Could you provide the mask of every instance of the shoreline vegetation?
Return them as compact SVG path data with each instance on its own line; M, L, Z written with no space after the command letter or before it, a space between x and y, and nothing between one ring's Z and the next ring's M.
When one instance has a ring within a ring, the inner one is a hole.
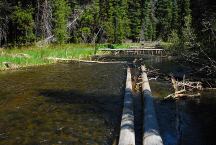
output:
M54 58L75 59L82 59L87 58L92 55L94 54L95 49L93 45L87 44L64 44L62 45L48 45L43 47L33 46L17 48L7 49L0 49L0 71L5 70L12 69L16 69L25 67L34 66L45 65L55 63L55 60L51 60L50 58Z
M52 44L42 47L37 46L33 46L14 48L0 48L0 71L9 70L20 69L18 68L37 66L51 64L60 62L62 62L58 60L66 60L70 61L81 60L91 61L91 56L95 54L95 51L100 48L107 48L108 44L101 44L94 46L96 45L90 44L64 44L60 45L56 44ZM115 48L129 48L131 44L121 44L117 45L113 45L110 47ZM138 44L133 44L136 45Z

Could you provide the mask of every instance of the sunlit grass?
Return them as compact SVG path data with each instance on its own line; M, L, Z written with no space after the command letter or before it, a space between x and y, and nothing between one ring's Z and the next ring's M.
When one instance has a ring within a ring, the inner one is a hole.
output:
M95 50L102 48L106 48L111 47L117 49L121 49L125 48L126 49L131 47L132 46L136 46L140 44L132 43L124 43L122 44L97 44L96 46L91 44L70 44L56 45L56 44L44 46L43 47L37 46L30 46L18 48L13 48L1 49L0 47L0 69L4 69L5 67L3 63L4 62L9 62L13 64L15 64L22 67L25 66L41 65L53 63L54 61L47 58L53 58L74 59L87 59L94 54L95 54ZM30 57L20 57L20 55L25 55Z
M65 44L63 45L51 45L42 47L38 47L36 46L19 48L5 49L0 50L0 69L4 68L3 62L9 62L22 66L39 65L52 63L54 63L46 58L52 57L55 58L75 59L85 59L89 57L94 54L94 46L87 44ZM19 54L23 54L28 56L30 57L19 57Z
M97 48L101 49L99 48L108 48L119 49L123 49L126 48L124 49L131 48L129 47L135 44L130 43L123 43L121 44L99 44L98 43Z

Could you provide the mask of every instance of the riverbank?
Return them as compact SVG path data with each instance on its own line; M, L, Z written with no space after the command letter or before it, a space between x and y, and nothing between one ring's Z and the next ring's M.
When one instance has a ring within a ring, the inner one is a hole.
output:
M37 66L55 63L58 62L59 59L64 60L91 60L91 56L94 55L95 51L95 45L89 44L68 44L58 45L54 44L56 45L49 45L41 47L37 46L33 46L16 48L10 48L1 49L0 47L0 70L13 69L14 69L31 66ZM127 48L131 45L129 44L124 44L120 45L113 45L110 47L119 48ZM109 46L106 44L100 44L102 45L97 45L97 48L106 48Z
M55 62L56 61L48 58L53 58L74 59L81 59L85 58L87 59L92 55L94 54L94 46L89 44L65 44L63 45L50 45L42 47L35 46L18 48L6 49L0 49L0 70L10 69L23 67L30 66L34 66L41 65L50 64Z

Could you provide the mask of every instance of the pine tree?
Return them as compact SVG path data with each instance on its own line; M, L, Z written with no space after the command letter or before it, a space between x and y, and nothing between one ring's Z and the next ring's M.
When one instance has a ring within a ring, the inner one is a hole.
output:
M35 40L35 36L34 31L35 25L33 17L33 10L34 9L30 8L25 9L20 6L15 6L13 13L11 14L11 18L15 32L15 36L16 36L15 42L19 44L23 44L30 43Z
M178 7L177 0L173 0L172 3L172 16L171 29L175 31L178 30L179 26L179 22L178 21L179 17L178 12Z
M110 1L108 0L99 0L99 25L101 26L99 26L101 30L101 33L97 34L99 35L97 40L100 42L106 42L107 40L108 35L109 31L110 27L109 29L110 26L108 24L110 23L108 22L110 19Z
M67 24L68 17L70 10L69 6L66 0L53 0L52 3L53 1L53 5L54 11L53 9L54 13L53 11L54 19L54 34L57 39L58 44L59 43L63 43L68 39Z
M109 0L99 0L99 13L100 21L103 22L108 20L109 16L109 8L110 10L109 4Z
M172 7L173 5L172 0L158 0L157 7L157 12L156 16L159 22L157 26L157 34L158 36L156 37L163 39L165 41L167 41L169 37L170 33L171 35L171 31L172 15L173 17L172 12Z
M135 42L139 40L141 28L141 19L140 21L141 15L141 4L140 0L130 0L132 1L128 1L128 16L129 20L130 32L129 38L132 39L133 42Z
M107 23L106 21L105 27L106 31L109 41L109 42L116 43L122 43L123 40L128 36L128 32L125 30L128 30L128 24L127 11L126 13L127 7L127 0L110 0L109 5L109 19Z
M142 3L143 10L141 15L143 20L142 19L142 24L141 35L145 35L140 37L143 37L141 38L147 41L148 40L150 40L151 41L155 39L155 35L156 31L155 32L156 22L155 18L154 14L155 16L154 1L152 0L145 0L145 1L143 0Z
M183 1L179 1L179 15L180 15L179 19L180 23L179 36L181 41L182 47L185 47L185 43L187 43L191 41L193 39L195 39L194 32L193 34L193 29L191 27L192 19L190 5L190 0L181 0Z
M95 0L88 9L85 10L83 15L82 16L80 22L81 20L80 27L81 27L80 30L81 37L84 43L90 43L94 41L95 33L97 33L98 30L100 26L99 17L99 0Z

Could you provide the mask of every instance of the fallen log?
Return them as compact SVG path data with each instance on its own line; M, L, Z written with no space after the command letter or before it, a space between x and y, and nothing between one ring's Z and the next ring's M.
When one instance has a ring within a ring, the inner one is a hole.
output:
M134 122L134 117L133 102L132 87L131 72L129 67L127 70L127 76L125 92L124 101L124 106L122 115L121 126L120 132L119 143L118 145L135 145L135 139Z
M177 86L180 87L187 87L191 89L203 90L201 89L203 89L202 84L201 82L193 82L188 81L184 82L177 82Z
M163 142L159 132L159 128L158 123L154 106L153 98L150 87L149 82L148 80L145 66L143 66L141 67L142 71L142 89L144 97L144 104L145 108L144 109L144 117L143 128L144 132L143 137L143 145L163 145Z
M172 94L171 94L164 98L165 100L168 99L172 98L173 99L178 99L184 97L194 98L195 97L199 97L202 95L200 93L194 94L180 93L178 94L174 93Z
M124 61L112 61L108 62L107 60L107 62L103 61L96 61L86 60L74 59L62 58L52 57L49 57L45 58L45 59L56 62L68 62L81 63L79 62L86 63L92 63L107 64L119 64L120 63L125 64L128 62Z
M182 97L192 97L190 98L194 97L198 97L202 95L199 93L195 94L175 94L174 98L176 99Z

